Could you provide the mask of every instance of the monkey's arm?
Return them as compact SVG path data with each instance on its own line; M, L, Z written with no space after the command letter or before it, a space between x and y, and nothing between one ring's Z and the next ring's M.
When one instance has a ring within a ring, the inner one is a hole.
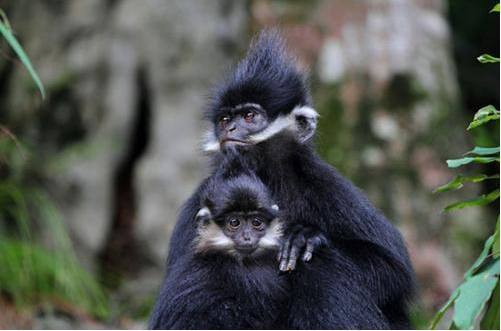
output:
M414 275L405 246L399 232L394 227L367 199L363 193L331 167L318 158L302 154L300 161L294 163L302 166L288 171L297 175L289 179L287 205L282 200L283 210L288 210L288 215L284 218L289 220L289 228L300 227L289 239L289 248L285 240L284 248L286 253L287 265L306 247L305 242L310 238L322 244L322 240L315 238L325 238L328 244L343 245L345 252L353 255L353 259L365 276L375 302L382 305L409 298L414 288ZM316 260L314 251L312 261Z

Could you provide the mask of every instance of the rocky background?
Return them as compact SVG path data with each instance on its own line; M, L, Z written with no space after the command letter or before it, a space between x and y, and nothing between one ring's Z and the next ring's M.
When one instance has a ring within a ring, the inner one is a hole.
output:
M482 23L499 30L498 18L488 17L489 1L473 5L468 1L413 0L327 1L216 0L212 1L113 0L59 1L0 0L0 8L5 11L19 40L25 48L47 89L47 97L43 102L34 89L28 75L4 43L0 45L0 122L22 142L31 166L28 181L48 192L69 232L78 260L104 287L112 308L109 317L97 319L87 314L64 316L52 313L37 318L37 308L20 310L3 300L10 313L0 317L0 326L56 328L75 327L143 327L162 277L168 242L179 208L207 172L206 160L198 148L204 124L200 118L210 87L241 57L253 34L266 26L281 26L290 48L310 72L315 104L321 115L317 144L322 156L368 193L371 200L401 229L407 242L421 286L413 317L416 327L423 327L448 296L480 249L495 211L474 209L451 214L440 213L446 204L474 194L474 190L434 196L431 191L453 177L444 160L459 156L473 144L464 127L476 108L487 103L499 104L499 74L476 70L474 58L484 52L499 54L499 33L482 30ZM50 246L47 229L40 228L40 239ZM490 81L489 88L479 89L474 82Z

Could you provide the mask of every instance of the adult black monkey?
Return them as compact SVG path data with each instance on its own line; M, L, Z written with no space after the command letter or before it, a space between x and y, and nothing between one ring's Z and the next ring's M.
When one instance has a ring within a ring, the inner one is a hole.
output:
M317 121L317 114L311 107L311 100L304 76L285 52L282 41L276 32L264 32L253 44L246 58L239 64L234 72L216 91L207 116L214 125L207 138L206 150L214 152L213 162L216 167L235 153L251 167L272 193L272 198L282 207L287 239L280 252L280 270L295 270L287 274L291 285L289 314L286 327L296 329L351 329L408 328L407 306L414 287L414 275L404 244L398 231L371 204L363 194L333 168L318 157L313 148L312 141ZM199 195L206 183L200 187L184 206L172 237L168 259L168 273L175 272L178 263L184 256L193 254L189 245L196 233L194 221L198 208ZM151 325L160 328L159 319L163 295L161 292ZM309 263L295 263L300 256Z

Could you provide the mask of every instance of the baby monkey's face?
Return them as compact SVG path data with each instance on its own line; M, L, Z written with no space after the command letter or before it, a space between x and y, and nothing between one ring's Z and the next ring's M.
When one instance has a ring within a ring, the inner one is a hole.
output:
M208 208L204 207L197 213L198 230L198 234L195 240L196 245L195 248L198 253L219 253L228 254L237 257L243 257L256 256L268 250L276 250L280 244L281 232L281 223L277 217L270 213L255 211L234 211L212 216L212 214ZM272 209L276 210L279 208L273 205Z
M257 212L243 213L231 213L225 216L221 223L224 234L233 241L235 249L241 254L246 255L254 253L259 246L261 238L264 237L268 229L269 224L271 220L265 218L265 216Z

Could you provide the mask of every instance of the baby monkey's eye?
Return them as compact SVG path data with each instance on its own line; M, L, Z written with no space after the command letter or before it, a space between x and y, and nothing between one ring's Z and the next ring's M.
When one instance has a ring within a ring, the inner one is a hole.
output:
M231 218L233 219L230 219L228 223L231 228L238 228L240 225L241 224L239 220L235 218Z
M262 221L258 218L254 218L251 223L253 227L257 229L261 229L264 225Z
M249 123L251 122L255 115L254 112L253 112L250 111L246 113L244 117L245 121Z

